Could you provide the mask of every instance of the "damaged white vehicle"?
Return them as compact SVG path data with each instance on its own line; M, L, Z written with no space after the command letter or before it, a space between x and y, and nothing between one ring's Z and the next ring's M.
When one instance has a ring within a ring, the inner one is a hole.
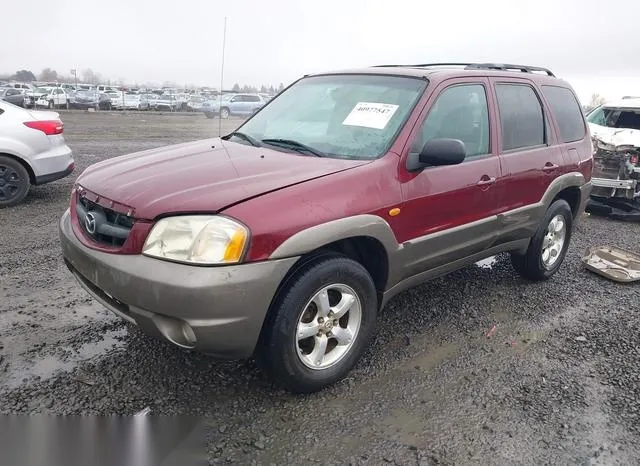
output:
M640 98L625 98L616 102L607 103L591 111L586 118L590 128L594 146L593 190L592 194L596 196L622 198L630 200L640 198Z

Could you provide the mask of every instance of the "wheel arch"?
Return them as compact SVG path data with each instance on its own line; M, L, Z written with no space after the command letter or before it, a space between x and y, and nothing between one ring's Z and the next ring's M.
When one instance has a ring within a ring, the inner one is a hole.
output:
M579 213L581 208L584 204L583 196L588 196L588 192L583 192L583 188L586 184L585 178L583 174L578 172L571 172L560 176L554 179L543 196L542 203L548 208L554 202L559 199L563 199L569 203L574 219Z
M273 319L279 297L299 271L316 261L330 257L347 257L361 264L372 277L378 297L378 308L383 303L383 293L387 288L389 280L393 278L396 255L400 247L388 223L380 217L373 215L359 215L332 221L306 229L288 238L270 255L269 259L279 259L299 256L299 258L286 274L275 291L262 325L259 340L262 340L265 329Z
M36 178L35 173L32 167L23 159L10 153L4 152L0 152L0 156L4 156L13 160L21 164L26 170L28 174L31 185L36 185Z

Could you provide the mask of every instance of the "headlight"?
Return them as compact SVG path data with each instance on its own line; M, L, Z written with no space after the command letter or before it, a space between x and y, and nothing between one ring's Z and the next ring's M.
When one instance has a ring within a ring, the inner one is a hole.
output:
M156 223L145 242L142 253L146 255L173 261L205 265L224 264L230 264L239 262L244 254L249 234L248 230L242 225L228 218L219 216L192 215L171 217L162 219Z

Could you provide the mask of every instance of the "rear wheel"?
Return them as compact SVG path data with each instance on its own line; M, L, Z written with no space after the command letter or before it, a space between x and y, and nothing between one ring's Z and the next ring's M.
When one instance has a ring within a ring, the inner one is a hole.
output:
M350 259L338 256L325 256L303 267L290 281L277 298L274 304L273 313L267 321L256 356L262 367L275 381L293 393L309 393L317 391L342 379L354 366L368 345L374 330L377 310L377 297L375 287L369 274L361 264Z
M49 100L48 108L50 109L54 109L55 107L54 101L52 99L50 102Z
M17 204L23 200L29 192L30 186L30 181L28 172L19 162L11 158L4 156L0 156L0 208L5 207L9 207Z
M525 278L538 281L547 279L556 273L564 260L570 241L572 230L573 218L571 208L567 202L560 199L551 204L530 243L526 253L523 255L511 254L511 261L516 271Z

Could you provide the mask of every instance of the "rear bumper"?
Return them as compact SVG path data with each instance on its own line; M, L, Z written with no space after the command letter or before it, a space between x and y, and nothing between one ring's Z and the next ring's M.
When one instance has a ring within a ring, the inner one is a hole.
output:
M48 183L64 178L69 175L74 171L75 165L73 160L68 167L64 170L57 172L45 175L37 176L35 179L35 185L40 185Z
M65 262L78 281L96 300L121 317L137 325L147 334L170 341L178 346L190 348L224 358L243 358L251 356L256 345L267 312L278 286L297 258L291 258L232 266L216 267L197 267L159 260L140 255L121 255L105 253L87 248L76 238L68 209L60 220L60 239Z
M35 175L36 180L36 184L42 184L48 182L67 176L71 171L67 172L74 162L72 151L67 145L63 143L53 148L30 157L29 161Z

